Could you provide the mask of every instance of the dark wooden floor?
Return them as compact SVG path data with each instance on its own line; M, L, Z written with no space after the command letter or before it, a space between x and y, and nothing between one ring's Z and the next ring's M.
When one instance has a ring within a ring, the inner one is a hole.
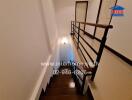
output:
M81 94L76 87L77 86L73 86L75 85L74 80L73 80L71 75L61 74L57 75L55 75L52 79L50 83L47 88L46 93L44 93L44 94L40 96L40 100L88 100L88 97L86 96L81 95ZM65 69L70 69L67 67L61 67L60 71L64 70Z

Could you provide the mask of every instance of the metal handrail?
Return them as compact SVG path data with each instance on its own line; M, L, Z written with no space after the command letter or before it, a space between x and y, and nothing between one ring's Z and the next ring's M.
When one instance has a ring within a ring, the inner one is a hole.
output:
M73 22L82 24L87 25L98 27L103 28L113 28L113 25L109 25L101 24L92 23L84 22L72 21Z
M79 49L84 59L87 63L89 69L91 67L88 63L87 57L89 57L91 61L95 66L92 70L91 72L92 72L91 76L91 80L93 81L97 70L98 69L98 65L100 61L105 45L107 38L108 30L113 28L113 26L111 25L95 24L95 23L79 22L71 21L71 34L74 35L72 36L76 38L77 45L78 51ZM94 36L82 29L80 27L81 24L87 25L95 27L104 28L105 30L103 34L103 35L102 39L100 39ZM82 35L79 34L81 34L80 31L83 31L84 34L86 34L86 36L92 39L93 39L97 40L100 44L100 46L97 52L94 48L94 47L91 46L90 43L89 43L84 39ZM81 44L80 37L86 45L90 47L89 48L96 54L96 60L94 61L90 54L82 43ZM83 75L82 86L82 91L83 91L85 83L85 82L87 75L90 75L88 74L83 74L84 76ZM85 57L85 54L83 52L83 51L87 54ZM77 27L77 23L79 24ZM78 31L75 30L78 29Z

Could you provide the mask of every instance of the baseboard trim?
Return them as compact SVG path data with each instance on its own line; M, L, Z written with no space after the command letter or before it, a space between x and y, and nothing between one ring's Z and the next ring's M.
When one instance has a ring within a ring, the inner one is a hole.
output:
M132 66L132 60L131 60L125 56L115 50L110 47L106 45L105 48L110 51L117 56L128 64Z
M44 91L43 87L42 89L38 100L42 100L40 99L44 97L42 96L45 96L47 93L47 89L48 87L51 83L53 76L52 76L49 81L49 84L48 82Z
M39 100L40 95L43 88L43 84L42 84L44 77L45 74L48 67L48 65L44 66L43 67L43 68L37 82L35 86L33 91L29 100ZM49 63L51 59L51 55L50 55L47 60L47 63ZM47 82L46 84L48 84ZM44 90L45 92L45 89Z

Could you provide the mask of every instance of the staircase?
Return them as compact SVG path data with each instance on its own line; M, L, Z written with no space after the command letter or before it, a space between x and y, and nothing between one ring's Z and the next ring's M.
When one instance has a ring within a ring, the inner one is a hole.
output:
M54 75L53 78L52 78L50 83L47 88L46 92L42 94L41 92L40 100L92 100L87 98L89 97L87 96L85 96L81 94L81 93L76 86L74 81L70 73L69 75L60 73L58 75ZM69 67L64 66L60 67L59 71L61 72L65 70L65 69L70 70L70 67Z

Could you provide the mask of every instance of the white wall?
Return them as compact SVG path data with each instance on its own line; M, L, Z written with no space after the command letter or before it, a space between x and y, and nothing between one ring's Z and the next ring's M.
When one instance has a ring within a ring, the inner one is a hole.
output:
M132 67L124 62L119 58L115 55L113 54L109 51L105 49L102 56L101 61L99 65L99 67L96 74L94 82L90 85L90 87L91 89L95 100L132 100L132 94L131 96L132 90Z
M98 12L99 4L100 4L100 0L90 0L88 6L87 19L86 23L87 22L92 23L96 23L97 16ZM95 33L94 32L95 27L91 26L86 26L86 31L90 33L91 34Z
M44 14L48 11L49 15L44 16L42 10L43 12L41 0L12 0L14 1L8 0L3 0L1 1L0 2L0 100L28 100L32 94L36 86L38 80L41 75L41 72L43 68L40 64L42 61L46 62L48 58L51 53L51 44L52 46L55 39L57 33L56 32L57 30L55 25L53 13L52 5L50 1L48 0L43 1L49 5L49 8ZM53 23L49 26L48 22ZM44 17L46 17L46 21L45 23ZM51 27L51 30L49 30L49 27ZM49 41L50 40L48 39L53 40L53 41Z
M131 5L132 1L131 0L126 2L125 0L118 0L117 6L118 5L120 5L124 7L125 9L125 13L123 14L126 14L122 17L113 17L112 22L111 24L115 27L109 32L108 42L107 40L107 45L113 48L114 49L127 57L132 60L132 47L131 45L132 41L131 37L132 39L131 28L132 25L131 21L132 15L131 11L132 7Z
M56 20L55 13L55 9L53 3L53 1L51 0L40 0L41 2L44 14L44 18L46 25L47 30L49 37L51 47L52 51L54 47L54 43L56 42L57 37L59 37L58 32Z
M71 20L74 20L75 18L75 0L53 0L54 4L56 17L59 34L62 36L66 35L70 33L71 24Z
M69 34L71 31L71 20L75 20L75 2L79 0L53 0L54 2L55 12L56 14L57 24L59 31L59 33L63 36ZM89 22L96 23L96 19L98 11L100 0L81 0L84 1L88 1L88 9L87 18L87 22ZM94 27L91 28L90 26L88 32L90 32L92 35L94 31Z
M131 11L131 1L127 2L124 1L126 0L122 0L118 1L117 5L120 5L125 7L125 16L121 17L113 17L111 24L115 27L109 31L109 37L108 35L107 45L119 52L130 59L132 59L132 55L131 50L132 52L132 46L128 45L131 41L131 37L132 37L130 32L131 28L130 30L131 23L130 21L132 16ZM102 4L103 5L101 9L102 9L99 22L101 24L109 24L109 20L111 11L109 8L110 8L115 4L115 0L104 0ZM87 18L87 22L90 22L95 23L96 21L97 14L100 1L101 0L92 0L94 1L89 1L88 13ZM88 32L92 34L94 31L94 27L89 27L87 26L86 28L87 32ZM97 32L95 33L99 33L99 34L96 34L97 37L100 37L100 34L101 33L105 31L101 29L97 29Z
M115 6L116 0L103 0L100 13L99 18L98 24L99 22L99 24L103 24L108 25L110 23L111 17L111 9L109 8L113 8L111 7ZM102 38L104 31L106 30L102 28L97 28L96 31L96 37L101 38Z

